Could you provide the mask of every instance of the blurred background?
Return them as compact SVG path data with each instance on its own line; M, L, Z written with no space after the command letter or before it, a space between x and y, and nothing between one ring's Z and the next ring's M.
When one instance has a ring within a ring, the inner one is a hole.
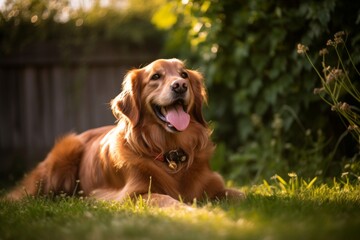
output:
M282 175L293 172L304 178L320 177L324 179L339 176L345 172L351 172L356 179L360 174L359 142L351 136L337 114L312 91L320 85L320 81L308 61L296 52L297 43L302 43L309 47L309 53L314 62L321 67L319 50L326 47L326 42L338 31L346 31L346 43L358 67L360 62L360 2L347 0L226 0L187 0L177 1L155 0L0 0L0 183L12 183L43 159L57 137L69 132L81 132L87 129L115 123L108 102L119 93L122 79L127 70L143 66L158 58L179 58L187 61L187 65L202 72L205 76L209 95L209 105L204 110L214 132L213 137L218 146L212 161L213 168L238 184L255 183L277 174ZM354 85L360 90L359 78L354 76Z

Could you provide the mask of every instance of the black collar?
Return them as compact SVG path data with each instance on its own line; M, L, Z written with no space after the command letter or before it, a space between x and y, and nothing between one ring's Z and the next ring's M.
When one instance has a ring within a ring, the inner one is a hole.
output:
M156 160L167 162L170 169L171 168L172 170L176 170L178 166L179 163L182 163L186 161L187 159L187 155L180 147L179 149L171 150L162 155L162 154L156 157Z

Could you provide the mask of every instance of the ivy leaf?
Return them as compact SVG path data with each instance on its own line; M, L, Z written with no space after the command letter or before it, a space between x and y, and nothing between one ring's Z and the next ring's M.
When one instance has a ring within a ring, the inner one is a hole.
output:
M255 96L259 91L263 85L263 84L260 78L256 78L256 79L252 81L248 89L248 91L250 96Z

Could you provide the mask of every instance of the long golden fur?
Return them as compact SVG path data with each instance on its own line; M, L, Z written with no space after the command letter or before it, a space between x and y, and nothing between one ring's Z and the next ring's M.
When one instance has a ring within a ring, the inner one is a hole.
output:
M162 206L171 206L180 204L179 199L185 202L190 202L194 199L212 199L228 197L238 199L243 198L243 193L236 190L225 188L222 176L210 170L209 161L215 147L210 138L211 133L202 115L202 107L206 100L206 93L201 74L193 70L186 69L183 62L177 59L161 59L155 61L143 68L129 71L123 82L123 90L116 98L111 101L111 107L114 115L117 119L117 125L104 127L90 130L78 135L72 134L66 135L57 142L44 161L25 177L21 184L8 194L7 198L15 200L20 199L27 195L33 195L65 192L71 195L75 189L82 190L85 196L91 196L98 199L123 201L126 197L136 197L140 195L148 199L151 204ZM180 155L182 161L169 159L169 154L171 150Z

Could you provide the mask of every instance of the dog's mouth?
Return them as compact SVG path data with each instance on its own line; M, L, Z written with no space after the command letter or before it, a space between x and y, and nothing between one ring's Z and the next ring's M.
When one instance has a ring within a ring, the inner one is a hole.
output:
M152 106L155 114L161 121L165 123L168 128L173 131L177 131L180 132L185 130L188 126L190 122L190 116L187 112L187 104L186 106L183 100L178 100L173 103L173 104L166 106L161 106L154 104Z

